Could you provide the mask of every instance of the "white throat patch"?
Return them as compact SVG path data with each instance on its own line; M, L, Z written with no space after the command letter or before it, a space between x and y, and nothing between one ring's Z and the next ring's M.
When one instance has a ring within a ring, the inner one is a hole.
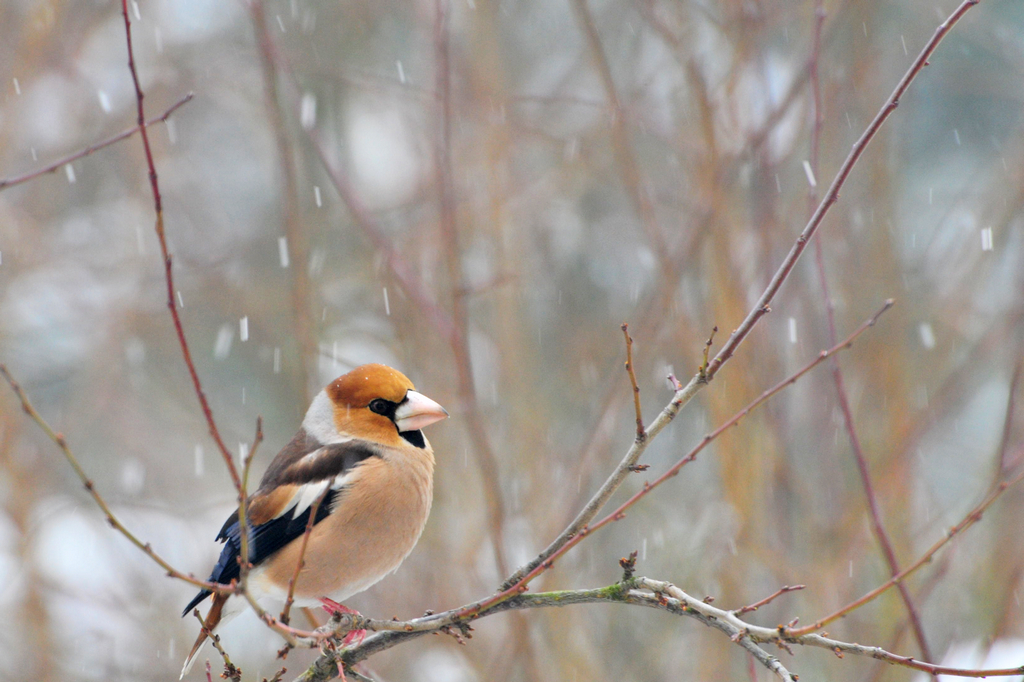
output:
M321 390L313 400L304 418L302 425L306 432L322 444L331 444L351 440L350 436L344 436L338 432L334 419L334 406L325 390Z

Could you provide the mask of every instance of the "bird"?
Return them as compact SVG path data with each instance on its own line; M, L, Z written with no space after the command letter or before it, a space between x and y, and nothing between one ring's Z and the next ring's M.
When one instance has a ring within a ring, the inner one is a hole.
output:
M382 364L364 364L337 378L315 396L294 438L275 456L246 505L249 563L247 587L253 598L285 601L299 561L304 561L294 585L294 604L301 607L322 603L326 609L368 588L396 570L410 553L423 531L432 503L434 453L421 429L448 417L447 411L438 403L415 390L413 383L401 372ZM181 615L185 616L208 597L214 595L204 625L182 668L181 677L189 672L209 635L220 625L245 608L244 596L214 593L203 588L189 603ZM224 546L208 581L227 585L240 577L241 531L237 509L227 520L216 537ZM300 547L314 506L315 514L304 555Z

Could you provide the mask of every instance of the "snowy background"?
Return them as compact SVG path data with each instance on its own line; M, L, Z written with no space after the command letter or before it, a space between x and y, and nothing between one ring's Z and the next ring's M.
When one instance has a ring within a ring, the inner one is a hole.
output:
M261 14L242 1L140 0L133 35L148 117L156 117L191 90L196 97L151 131L185 329L221 431L232 448L251 440L257 414L265 421L257 475L297 428L310 396L334 377L367 360L394 364L453 415L427 431L439 457L434 511L420 544L398 573L348 603L369 615L411 617L481 597L552 539L618 461L634 433L619 324L630 321L647 419L667 401L666 372L691 375L712 325L723 340L752 305L807 220L811 119L807 69L814 26L813 1L593 0L586 2L451 0L451 173L457 251L443 237L439 195L436 6L424 0L267 1ZM981 498L999 471L1024 457L1021 385L1004 440L1011 379L1024 351L1024 3L984 0L954 29L862 159L820 232L841 338L892 296L898 305L840 359L884 519L902 565L910 563ZM134 137L0 193L0 354L127 524L178 568L206 576L218 551L213 539L235 496L203 421L171 325L141 142ZM619 578L618 558L638 549L639 571L731 608L753 602L787 583L808 585L753 615L759 624L814 621L889 577L873 534L830 374L824 366L730 432L634 512L573 550L534 589L601 586ZM192 594L110 530L58 452L0 388L0 678L14 680L174 680L198 626L178 615ZM626 607L572 607L482 620L468 646L429 636L370 659L381 680L747 680L742 650L692 621ZM102 0L6 0L0 4L0 179L21 175L130 127L136 116L119 4ZM1021 665L1024 493L1012 489L983 520L908 583L936 659L949 651L977 666L994 639ZM823 103L819 191L954 2L828 0L819 63ZM821 289L810 250L739 354L647 453L651 470L627 482L623 495L665 469L715 426L828 346ZM891 594L828 628L837 637L920 656L900 600ZM910 680L910 672L820 651L799 651L787 664L806 680ZM224 631L224 644L247 674L272 675L278 639L245 615ZM457 298L465 305L473 391L459 389L459 358L431 307L449 315ZM288 657L289 675L301 672L313 654L301 650ZM321 152L351 193L343 198L320 157ZM499 474L489 486L481 472L488 453ZM414 293L395 275L395 263L413 276ZM474 418L485 440L470 438Z

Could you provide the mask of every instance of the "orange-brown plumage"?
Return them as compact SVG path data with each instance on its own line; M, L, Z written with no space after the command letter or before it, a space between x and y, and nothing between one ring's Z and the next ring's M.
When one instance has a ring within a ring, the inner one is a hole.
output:
M324 597L340 601L371 586L400 565L416 543L429 513L432 497L433 451L419 429L448 415L441 406L417 392L404 374L381 364L363 365L333 381L314 399L298 433L269 466L257 491L250 497L247 516L251 530L249 588L254 597L283 600L300 559L301 539L316 499L321 499L293 593L299 606ZM236 513L226 522L218 538L226 544L210 580L225 583L238 577L239 526ZM194 662L208 632L233 615L224 609L240 598L215 596L205 627L183 668L182 676ZM186 613L209 594L201 591L186 609Z

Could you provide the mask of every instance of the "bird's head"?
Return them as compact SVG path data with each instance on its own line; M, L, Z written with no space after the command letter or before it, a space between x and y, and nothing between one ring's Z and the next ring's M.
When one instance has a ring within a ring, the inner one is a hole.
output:
M416 432L428 425L445 418L449 415L441 405L416 391L411 381L400 372L382 364L367 364L359 367L338 378L326 387L325 393L332 406L334 425L340 433L388 444L397 443L401 434Z

